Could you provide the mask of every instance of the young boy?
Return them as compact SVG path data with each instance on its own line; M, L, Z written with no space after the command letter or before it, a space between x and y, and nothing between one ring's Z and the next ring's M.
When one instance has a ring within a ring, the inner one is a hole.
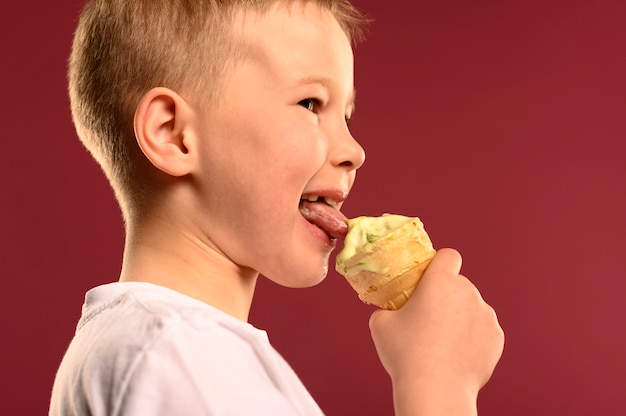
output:
M353 59L351 44L364 20L346 0L208 0L192 2L180 0L93 0L84 10L76 33L70 65L70 92L73 116L81 140L99 162L112 185L124 214L127 236L120 281L89 290L75 336L57 373L51 400L50 415L312 415L323 414L289 366L269 344L266 334L246 323L258 274L291 288L315 285L325 277L336 231L326 221L317 221L300 208L304 199L318 217L336 220L365 156L346 126L354 107ZM475 415L477 393L488 379L502 351L503 337L495 315L468 280L459 275L460 257L454 250L441 249L411 300L399 312L377 311L369 322L381 361L392 378L396 414Z

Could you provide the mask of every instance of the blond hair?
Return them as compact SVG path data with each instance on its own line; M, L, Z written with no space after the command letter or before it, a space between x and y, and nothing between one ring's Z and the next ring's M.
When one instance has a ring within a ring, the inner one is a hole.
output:
M241 58L241 53L229 30L235 13L242 10L265 12L276 2L292 3L297 0L92 0L84 8L75 33L69 67L69 92L73 119L80 139L101 166L113 188L126 219L141 204L143 179L138 176L136 155L138 151L133 128L134 112L141 97L153 87L168 87L180 93L201 93L208 103L217 95L220 79L230 64ZM351 41L360 40L367 19L346 0L303 0L313 2L332 13Z

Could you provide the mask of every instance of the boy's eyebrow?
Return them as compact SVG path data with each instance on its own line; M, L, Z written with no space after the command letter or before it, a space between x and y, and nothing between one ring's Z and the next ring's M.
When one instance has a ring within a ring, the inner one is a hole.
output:
M332 82L328 78L312 77L304 78L298 81L296 85L302 85L319 84L326 88L327 90L331 90ZM349 104L352 108L352 112L354 112L356 95L356 90L353 86L349 99Z

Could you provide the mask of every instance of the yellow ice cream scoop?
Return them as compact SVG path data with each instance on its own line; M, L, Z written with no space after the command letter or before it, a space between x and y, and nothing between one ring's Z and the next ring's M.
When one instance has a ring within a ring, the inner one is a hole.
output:
M389 214L384 214L380 217L358 217L348 220L348 230L343 247L336 257L336 270L345 277L364 303L372 304L384 309L396 310L402 307L414 291L424 271L436 252L420 218Z

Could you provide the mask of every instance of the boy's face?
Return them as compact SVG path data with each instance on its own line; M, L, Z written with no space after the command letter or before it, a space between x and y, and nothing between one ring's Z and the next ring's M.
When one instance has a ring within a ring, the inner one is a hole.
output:
M202 114L198 124L201 146L198 178L200 226L208 242L238 266L259 272L280 284L296 287L316 284L326 276L329 255L335 245L326 232L306 220L299 208L301 199L317 195L339 201L338 209L354 182L356 170L364 161L363 150L350 134L346 121L352 114L354 103L353 58L350 42L332 15L311 3L303 4L296 2L290 7L280 3L263 15L247 13L235 30L250 48L248 55L227 75L217 106Z

